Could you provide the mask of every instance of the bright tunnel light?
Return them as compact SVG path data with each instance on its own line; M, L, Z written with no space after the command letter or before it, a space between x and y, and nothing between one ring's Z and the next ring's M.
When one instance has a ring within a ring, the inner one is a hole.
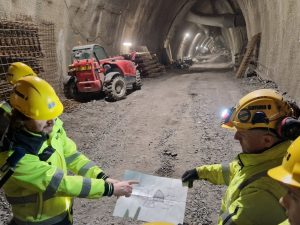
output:
M126 46L132 46L132 43L130 42L124 42L123 45Z

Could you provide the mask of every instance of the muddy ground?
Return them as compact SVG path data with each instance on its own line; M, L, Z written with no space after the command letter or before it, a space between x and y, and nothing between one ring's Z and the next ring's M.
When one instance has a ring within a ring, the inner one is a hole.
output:
M261 81L256 78L235 79L233 72L215 72L185 73L176 71L154 78L147 78L143 80L144 85L141 90L129 94L126 99L116 102L108 102L102 99L79 104L72 112L65 113L60 117L64 122L67 133L77 143L80 150L102 167L103 170L113 178L122 179L123 172L128 169L154 175L175 178L180 178L184 171L203 164L209 164L229 161L240 151L239 144L232 139L234 134L220 127L220 116L222 109L233 105L246 93L257 88L277 86L271 82ZM221 186L214 186L205 181L194 182L194 187L188 191L185 216L185 224L216 224L222 194L225 189ZM102 224L106 225L121 224L142 224L142 222L118 218L114 218L112 214L117 197L105 197L98 200L76 199L74 210L74 224L78 225L85 224ZM0 194L0 224L5 224L9 217L9 206Z

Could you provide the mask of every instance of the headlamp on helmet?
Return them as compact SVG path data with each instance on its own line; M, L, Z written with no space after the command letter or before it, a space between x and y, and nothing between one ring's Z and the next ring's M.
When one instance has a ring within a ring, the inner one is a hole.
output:
M233 125L230 120L235 110L235 107L231 107L231 108L224 109L221 114L222 122L221 121L222 127L227 128L233 128Z

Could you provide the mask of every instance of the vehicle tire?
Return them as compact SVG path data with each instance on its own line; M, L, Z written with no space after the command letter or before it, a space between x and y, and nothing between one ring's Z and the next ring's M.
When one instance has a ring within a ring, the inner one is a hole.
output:
M135 79L136 79L134 84L133 82L133 89L136 90L141 90L142 85L141 74L139 70L136 70L136 75Z
M64 94L67 99L75 99L77 97L78 93L76 85L75 80L71 80L69 81L65 84L64 85Z
M121 76L115 76L108 84L107 82L106 89L106 94L108 99L113 101L117 101L122 99L126 97L126 84L125 79Z
M114 68L109 68L111 69L107 70L105 74L107 74L111 72L117 72L121 74L122 74L122 72L119 68L113 67Z

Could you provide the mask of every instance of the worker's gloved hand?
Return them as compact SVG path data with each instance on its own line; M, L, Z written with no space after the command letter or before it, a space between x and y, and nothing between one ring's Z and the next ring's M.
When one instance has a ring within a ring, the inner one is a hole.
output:
M133 189L132 185L134 184L138 184L139 183L138 181L130 180L128 181L121 181L113 184L114 186L114 190L113 195L117 196L121 196L130 197L130 196L132 192L132 187Z
M193 187L193 181L199 179L198 174L196 168L193 168L195 169L185 171L185 172L182 176L182 182L184 183L188 183L188 187L191 188Z
M199 179L197 170L196 169L195 167L194 169L185 171L183 175L182 176L182 182L194 181L195 180Z

